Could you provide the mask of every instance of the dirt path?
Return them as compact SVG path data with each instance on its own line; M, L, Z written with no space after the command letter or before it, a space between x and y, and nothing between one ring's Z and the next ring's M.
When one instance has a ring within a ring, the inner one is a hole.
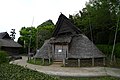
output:
M21 60L16 60L11 62L11 63L23 66L27 66L25 67L29 68L33 70L36 70L40 72L42 72L46 74L52 75L65 76L80 77L88 77L103 76L111 76L120 77L120 69L113 68L101 67L76 67L78 68L74 67L67 67L53 66L43 66L30 64L25 61L27 61L27 57L24 56L23 55Z

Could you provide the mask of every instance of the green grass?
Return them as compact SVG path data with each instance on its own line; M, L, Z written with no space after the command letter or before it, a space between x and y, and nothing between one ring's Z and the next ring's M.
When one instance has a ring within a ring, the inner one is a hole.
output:
M48 66L52 64L52 60L50 64L49 61L50 60L44 60L44 64L42 60L43 59L39 59L33 60L35 59L29 59L31 60L27 61L28 63L38 65L44 66Z
M62 77L52 76L42 73L32 70L28 69L28 68L12 64L8 64L6 63L4 64L0 64L0 80L120 80L120 79L113 77L103 77L89 78L68 78L70 77L66 78Z

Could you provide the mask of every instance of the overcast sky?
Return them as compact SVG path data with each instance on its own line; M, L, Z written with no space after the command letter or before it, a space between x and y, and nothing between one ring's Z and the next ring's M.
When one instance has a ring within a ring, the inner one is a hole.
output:
M11 30L12 29L16 29L16 41L19 36L19 32L22 26L23 27L30 27L31 25L37 27L39 25L43 22L49 19L53 20L53 21L55 24L60 14L60 12L61 12L68 17L69 14L74 14L76 13L84 7L85 7L85 5L86 1L88 2L89 0L0 0L0 32L5 32L6 30L9 34ZM33 18L34 16L34 20L33 25L32 24Z

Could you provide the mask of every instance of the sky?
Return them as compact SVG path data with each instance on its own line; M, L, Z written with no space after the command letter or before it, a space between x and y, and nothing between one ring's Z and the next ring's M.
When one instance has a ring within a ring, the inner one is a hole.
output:
M25 26L25 27L29 27L32 26L36 27L42 23L50 19L54 22L55 25L60 14L61 11L65 16L67 16L68 17L70 13L71 15L75 14L81 10L85 7L85 3L89 1L90 0L0 0L0 32L6 32L6 31L10 34L11 29L15 29L16 31L16 37L15 41L17 41L18 37L20 36L19 32L21 28Z

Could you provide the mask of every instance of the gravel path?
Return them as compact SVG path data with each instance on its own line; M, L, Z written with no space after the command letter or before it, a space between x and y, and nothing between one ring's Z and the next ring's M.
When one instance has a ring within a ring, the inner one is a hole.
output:
M33 70L36 70L40 72L42 72L46 74L52 75L63 76L80 77L88 77L103 76L111 76L120 77L120 69L114 68L100 67L67 67L53 66L43 66L30 64L25 61L27 61L27 57L23 56L22 55L22 59L18 60L16 60L9 63L11 63L23 66L27 66L25 67L29 68Z

